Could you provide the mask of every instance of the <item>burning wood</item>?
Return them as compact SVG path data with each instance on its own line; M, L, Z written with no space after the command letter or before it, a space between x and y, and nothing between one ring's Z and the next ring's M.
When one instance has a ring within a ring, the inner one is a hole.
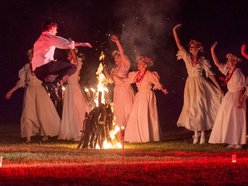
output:
M117 135L120 130L120 128L116 125L112 109L108 99L108 90L106 86L107 84L107 80L103 72L104 66L104 60L105 56L102 51L100 58L99 57L100 63L96 73L98 81L97 90L85 89L86 95L89 95L94 99L95 103L95 107L90 111L92 112L87 113L84 122L84 127L82 130L82 135L79 143L77 149L84 148L120 148L122 147L118 135ZM92 96L91 93L95 95L96 96Z

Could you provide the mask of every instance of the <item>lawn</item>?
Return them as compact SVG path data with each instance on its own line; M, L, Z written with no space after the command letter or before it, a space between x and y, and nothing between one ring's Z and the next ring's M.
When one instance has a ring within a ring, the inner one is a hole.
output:
M55 139L51 139L47 142L41 142L37 137L32 144L26 144L20 141L18 127L15 125L8 125L0 127L1 134L0 139L0 156L3 156L3 163L0 169L0 185L86 185L186 185L248 185L248 151L246 147L240 150L226 150L224 145L212 145L208 144L202 145L192 145L191 133L182 129L167 131L162 142L156 143L134 144L125 143L124 160L123 162L122 149L76 149L78 143L72 142L58 141ZM236 156L236 162L232 162L232 156Z

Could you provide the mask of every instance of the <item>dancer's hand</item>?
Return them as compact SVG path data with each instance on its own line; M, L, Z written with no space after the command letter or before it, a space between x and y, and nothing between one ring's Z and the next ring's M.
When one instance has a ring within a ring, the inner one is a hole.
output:
M161 91L166 95L167 94L169 94L168 90L166 89L162 89Z
M6 93L5 98L5 99L9 100L11 97L13 93L14 92L10 91Z
M119 40L117 35L113 35L112 34L111 39L113 42L118 42Z
M211 47L212 52L214 50L215 50L216 47L218 43L217 41L213 43Z
M173 29L174 30L175 30L180 27L182 26L181 22L180 24L175 25Z

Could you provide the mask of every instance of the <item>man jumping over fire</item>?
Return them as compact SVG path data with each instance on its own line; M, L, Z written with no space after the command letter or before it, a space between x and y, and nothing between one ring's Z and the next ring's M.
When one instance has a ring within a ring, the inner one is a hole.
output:
M54 60L54 53L56 48L63 49L74 49L74 47L79 46L92 48L91 43L80 43L57 36L56 37L58 26L57 22L51 20L47 20L44 24L42 29L42 33L39 37L34 44L34 52L32 62L31 61L32 67L32 71L34 72L38 79L40 79L45 87L49 92L51 94L51 98L55 100L61 100L60 96L58 92L59 87L66 81L68 77L75 73L77 68L75 64L59 61ZM52 80L51 77L55 77Z

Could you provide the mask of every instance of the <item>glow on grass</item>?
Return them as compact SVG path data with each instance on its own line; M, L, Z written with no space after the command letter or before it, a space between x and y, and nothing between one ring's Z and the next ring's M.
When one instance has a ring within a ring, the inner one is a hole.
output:
M60 144L61 143L53 144L45 144L42 146L47 147L53 147L51 148L61 147L71 149L76 149L77 145L76 143L78 142L75 142L75 144L64 144L66 143Z
M125 162L127 164L147 165L151 164L155 164L163 166L164 165L177 165L175 164L181 165L184 167L195 167L202 166L202 168L221 166L228 166L237 165L243 166L248 165L248 159L246 158L240 158L240 162L236 164L234 164L230 162L230 158L225 157L215 158L215 159L210 157L198 158L183 158L166 156L162 157L133 157L127 156ZM31 162L11 162L7 161L3 164L2 168L15 167L66 167L77 166L81 167L83 165L110 165L108 164L116 165L121 164L120 158L112 159L108 159L92 160L98 157L90 158L89 156L89 159L84 161L84 159L83 158L69 159L68 158L52 160L48 161L34 161L30 163Z

